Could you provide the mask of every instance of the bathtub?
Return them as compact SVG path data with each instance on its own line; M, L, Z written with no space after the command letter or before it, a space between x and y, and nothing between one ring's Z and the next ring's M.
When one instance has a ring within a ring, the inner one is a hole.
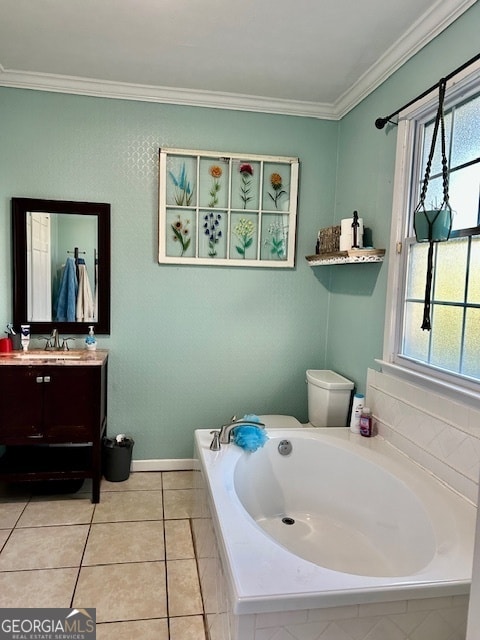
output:
M324 624L327 617L336 625L352 616L354 620L371 616L372 606L383 625L391 622L392 615L420 616L423 609L427 620L437 608L440 616L452 608L461 635L465 623L471 577L476 508L379 437L365 439L344 428L314 429L268 430L269 439L263 448L248 454L232 443L215 452L209 450L212 437L207 429L195 431L195 454L198 473L196 515L193 519L203 593L217 592L206 604L207 614L228 616L218 637L243 640L275 636L259 633L267 621L291 632L294 624ZM401 636L395 619L394 639L411 636ZM281 456L280 450L291 446L291 452ZM422 640L430 640L427 631L422 632ZM211 532L205 527L211 517ZM331 628L327 638L336 638ZM215 554L210 546L215 537ZM215 637L213 622L210 637ZM217 564L206 561L216 557ZM385 640L391 637L383 630Z

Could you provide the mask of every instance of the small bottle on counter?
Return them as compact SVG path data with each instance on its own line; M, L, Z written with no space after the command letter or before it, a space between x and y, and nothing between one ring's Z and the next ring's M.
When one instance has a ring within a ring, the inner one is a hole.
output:
M360 433L360 418L364 403L364 395L360 393L355 393L352 404L350 425L350 429L353 433L358 434Z
M96 342L96 338L94 332L94 326L92 325L93 326L89 326L89 333L85 339L86 347L89 350L96 350L97 345Z
M363 407L362 412L360 418L360 435L367 437L372 437L372 421L371 410L367 407Z

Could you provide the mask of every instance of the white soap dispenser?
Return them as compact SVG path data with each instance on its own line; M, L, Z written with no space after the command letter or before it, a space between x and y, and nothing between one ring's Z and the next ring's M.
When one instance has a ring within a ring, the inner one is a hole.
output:
M89 333L85 340L87 350L96 350L97 345L96 340L96 338L94 332L94 326L92 325L90 326L89 327Z

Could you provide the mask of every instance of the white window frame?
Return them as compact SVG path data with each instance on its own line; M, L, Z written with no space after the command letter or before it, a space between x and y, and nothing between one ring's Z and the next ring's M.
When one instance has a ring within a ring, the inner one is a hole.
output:
M477 404L480 400L480 384L439 370L432 366L413 362L400 355L398 347L401 343L404 298L405 274L407 263L407 253L404 240L409 236L409 211L411 207L411 184L414 159L414 138L416 123L422 124L434 116L438 103L438 90L435 90L399 114L395 166L390 243L388 254L388 270L383 355L383 359L377 360L381 365L383 371L403 378L413 383L458 399L462 399ZM445 109L467 98L480 90L480 60L448 81L446 89Z

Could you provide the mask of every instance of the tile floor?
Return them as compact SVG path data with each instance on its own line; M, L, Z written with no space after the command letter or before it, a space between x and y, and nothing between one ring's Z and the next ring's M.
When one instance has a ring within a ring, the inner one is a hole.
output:
M203 610L190 524L192 496L192 472L186 471L132 473L127 481L119 483L102 481L100 504L92 505L87 481L77 494L30 496L0 484L0 607L96 607L97 625L97 640L131 640L136 637L145 640L206 640Z

